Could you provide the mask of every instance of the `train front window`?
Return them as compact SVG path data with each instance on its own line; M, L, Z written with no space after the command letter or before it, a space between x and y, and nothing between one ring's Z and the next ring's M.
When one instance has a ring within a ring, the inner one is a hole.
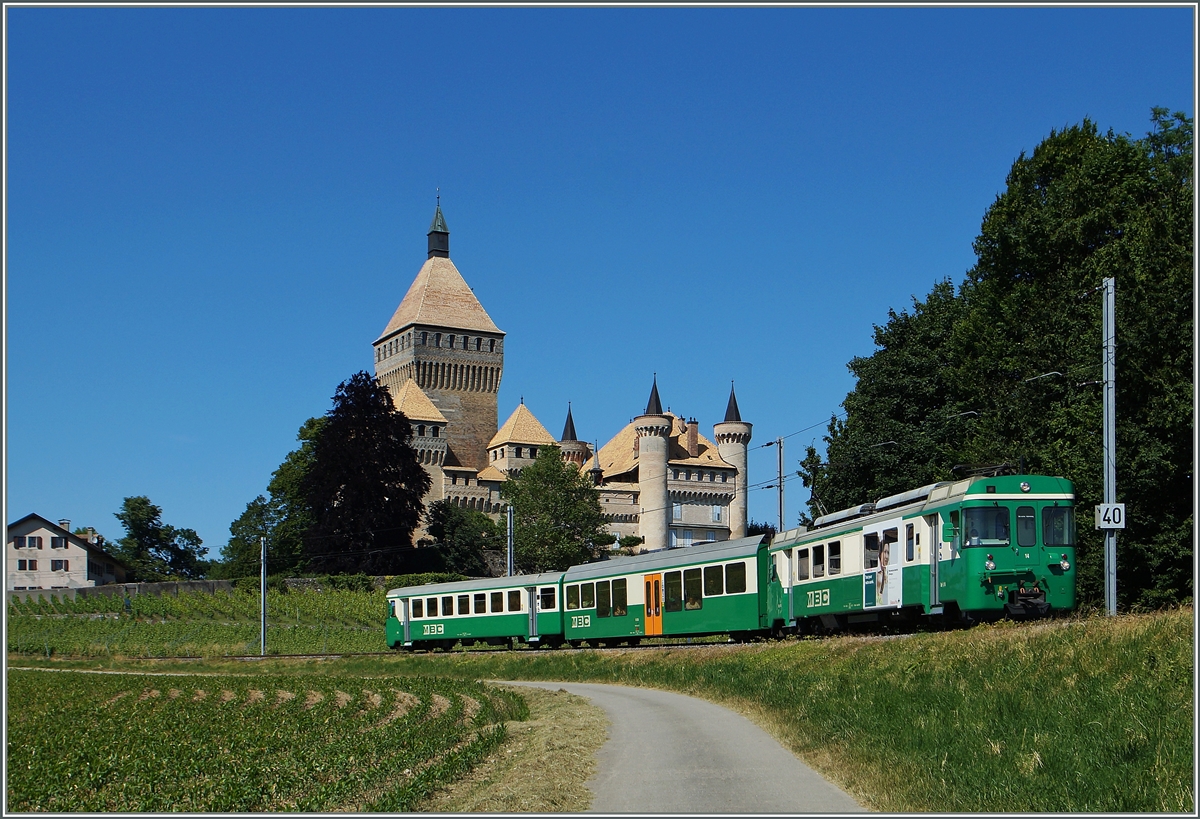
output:
M1036 516L1033 506L1021 506L1016 509L1017 537L1018 546L1025 547L1031 547L1036 545Z
M1075 543L1075 529L1073 507L1046 507L1042 508L1042 521L1043 541L1044 545L1052 547L1073 547Z
M1010 515L1008 507L986 507L968 508L964 510L964 528L967 534L966 547L1010 545Z

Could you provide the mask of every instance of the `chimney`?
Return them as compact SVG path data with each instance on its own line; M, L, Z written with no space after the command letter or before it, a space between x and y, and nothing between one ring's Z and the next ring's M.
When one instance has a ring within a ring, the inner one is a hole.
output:
M58 519L58 525L69 533L70 533L70 519Z
M686 437L686 447L689 457L694 458L698 456L698 421L693 417L688 423Z

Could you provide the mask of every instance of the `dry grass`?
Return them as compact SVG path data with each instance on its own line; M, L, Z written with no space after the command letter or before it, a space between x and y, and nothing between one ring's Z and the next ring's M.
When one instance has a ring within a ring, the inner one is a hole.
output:
M492 813L585 811L590 805L594 795L583 784L594 774L596 753L607 737L607 720L602 710L585 699L560 690L521 687L519 691L529 705L530 717L526 722L508 722L509 737L496 755L456 782L414 809L423 812L488 812Z

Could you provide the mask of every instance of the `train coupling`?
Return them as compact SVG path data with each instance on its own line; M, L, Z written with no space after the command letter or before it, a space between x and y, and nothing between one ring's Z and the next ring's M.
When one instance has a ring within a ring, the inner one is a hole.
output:
M1008 600L1005 604L1006 614L1013 619L1035 619L1047 616L1050 611L1050 605L1046 600L1045 590L1036 582L1030 587L1026 587L1025 581L1020 581L1017 589L1009 591Z

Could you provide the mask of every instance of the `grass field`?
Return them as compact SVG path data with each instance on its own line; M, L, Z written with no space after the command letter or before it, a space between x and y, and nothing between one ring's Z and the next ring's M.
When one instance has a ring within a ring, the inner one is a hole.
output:
M154 675L10 670L8 674L7 811L110 812L407 811L493 754L506 737L505 720L524 718L528 712L523 698L511 692L462 680L403 677L364 678L356 674L200 674Z

